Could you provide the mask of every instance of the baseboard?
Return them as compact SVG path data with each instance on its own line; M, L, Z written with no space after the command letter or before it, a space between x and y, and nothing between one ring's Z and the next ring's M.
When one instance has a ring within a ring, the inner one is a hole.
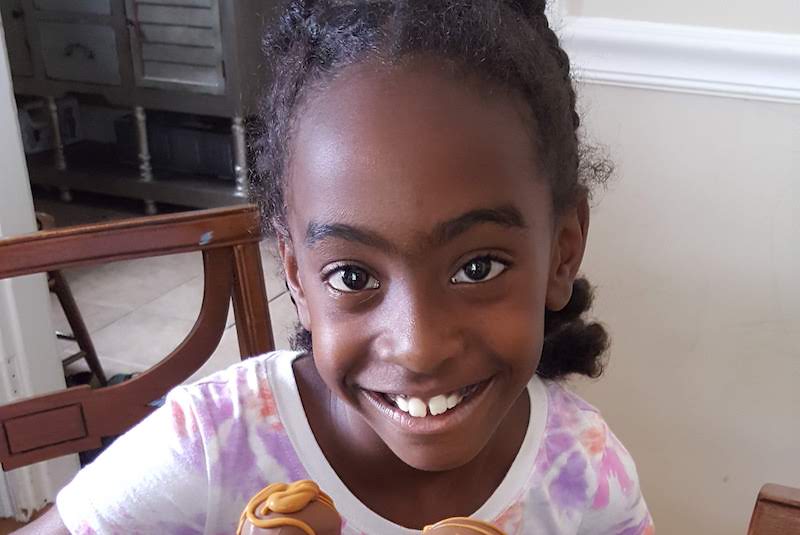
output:
M800 35L756 32L716 28L600 18L566 16L561 21L559 33L574 65L574 74L577 80L592 83L770 101L800 103Z

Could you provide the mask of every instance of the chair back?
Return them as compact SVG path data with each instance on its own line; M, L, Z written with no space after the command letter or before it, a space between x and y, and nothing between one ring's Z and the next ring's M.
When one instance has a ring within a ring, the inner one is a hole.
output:
M800 534L800 489L773 484L765 484L759 493L749 526L748 535L779 535Z
M0 460L4 471L72 453L98 448L102 438L122 434L154 410L153 402L187 379L209 359L218 345L225 329L228 310L232 298L240 352L242 359L271 351L274 347L259 247L261 238L257 208L246 206L180 213L50 230L0 240L0 279L91 264L196 251L202 251L204 270L204 291L202 304L196 323L180 345L149 370L121 384L97 389L84 385L33 397L0 406Z

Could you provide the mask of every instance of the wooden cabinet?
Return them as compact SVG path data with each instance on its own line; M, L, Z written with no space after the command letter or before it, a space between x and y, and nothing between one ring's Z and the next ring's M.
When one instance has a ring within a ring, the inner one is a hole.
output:
M39 160L31 162L31 180L61 187L143 198L151 211L155 201L211 207L246 200L247 157L243 123L255 110L269 77L260 51L263 27L280 12L286 2L244 0L0 0L0 5L16 94L48 98L53 117L57 116L56 99L67 94L93 95L113 106L130 108L136 116L141 167L136 175L92 177L81 165L71 165L69 152L58 144L52 169L39 168ZM211 180L154 176L150 165L146 124L147 110L160 110L230 118L236 169L236 183L215 183Z

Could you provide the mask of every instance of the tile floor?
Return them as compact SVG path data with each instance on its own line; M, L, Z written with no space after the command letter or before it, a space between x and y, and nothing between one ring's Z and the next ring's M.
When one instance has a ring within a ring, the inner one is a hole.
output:
M190 331L199 312L203 293L202 262L200 252L133 260L98 266L83 267L65 271L65 275L81 311L106 374L110 377L115 374L143 371L155 364L177 346ZM288 348L288 336L296 320L294 309L287 293L276 261L268 245L264 242L261 248L273 330L277 348ZM226 367L240 360L233 311L229 310L227 326L219 346L207 363L192 377L190 381ZM51 308L54 325L57 331L69 332L69 327L55 296L51 294ZM78 347L72 342L58 340L64 357L74 353ZM68 374L87 369L83 360L69 366Z

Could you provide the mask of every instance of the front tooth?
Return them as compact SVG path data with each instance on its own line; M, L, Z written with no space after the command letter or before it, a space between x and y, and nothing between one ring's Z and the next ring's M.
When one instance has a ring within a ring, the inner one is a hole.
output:
M398 395L394 397L394 399L395 403L400 410L404 412L409 412L409 401L403 396Z
M458 405L462 399L462 397L459 393L455 392L448 395L446 399L447 409L451 409Z
M427 416L427 405L420 399L415 397L411 397L408 401L409 414L413 417L421 418Z
M432 416L434 416L445 413L447 409L447 398L443 395L438 395L428 401L428 407Z

